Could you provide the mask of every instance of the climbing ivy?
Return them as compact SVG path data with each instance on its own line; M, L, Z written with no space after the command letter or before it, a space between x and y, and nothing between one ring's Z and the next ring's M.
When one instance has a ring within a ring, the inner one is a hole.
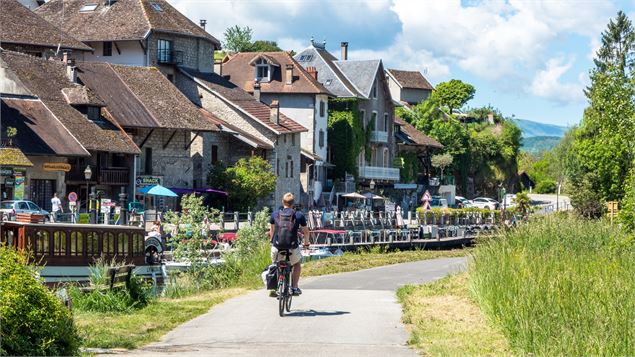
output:
M400 168L400 173L401 181L405 183L416 182L417 176L421 168L421 164L416 152L403 152L397 159L397 167Z
M365 157L370 160L370 131L371 125L365 130L363 124L363 120L358 109L358 104L356 99L344 98L338 98L329 101L329 110L328 129L329 143L332 154L332 162L335 166L334 171L335 177L342 178L348 173L358 176L357 159L362 149L365 149Z

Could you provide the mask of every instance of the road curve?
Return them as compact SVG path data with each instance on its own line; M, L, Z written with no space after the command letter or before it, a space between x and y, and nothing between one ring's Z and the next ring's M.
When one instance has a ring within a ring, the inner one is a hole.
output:
M163 337L161 341L127 353L128 356L274 356L289 355L316 356L389 356L393 357L416 356L415 352L406 346L408 335L401 321L401 308L396 299L394 291L400 286L407 284L418 284L438 279L450 273L462 270L466 265L466 258L442 258L387 266L354 272L337 274L301 280L303 295L294 299L291 313L282 318L278 316L276 300L268 297L263 289L227 301L212 308L208 313L183 324Z

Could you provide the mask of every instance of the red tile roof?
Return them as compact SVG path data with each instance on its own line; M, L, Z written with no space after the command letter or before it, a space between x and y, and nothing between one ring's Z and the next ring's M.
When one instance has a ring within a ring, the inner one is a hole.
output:
M395 79L402 88L414 89L418 89L433 90L434 88L422 74L418 71L410 71L391 69L387 69L388 74Z

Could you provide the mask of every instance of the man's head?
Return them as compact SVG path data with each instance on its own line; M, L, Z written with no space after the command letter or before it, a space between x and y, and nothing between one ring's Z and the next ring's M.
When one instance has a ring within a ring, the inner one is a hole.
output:
M58 193L56 191L54 194L54 197L58 197Z
M288 192L283 195L282 202L284 207L286 208L290 208L293 206L294 202L294 196L292 193Z

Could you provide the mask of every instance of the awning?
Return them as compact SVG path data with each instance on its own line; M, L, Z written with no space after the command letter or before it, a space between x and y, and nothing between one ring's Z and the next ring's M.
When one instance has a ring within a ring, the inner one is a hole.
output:
M301 149L301 155L302 155L309 159L313 161L324 161L321 157L316 154L304 149Z
M348 193L340 196L342 197L356 199L366 199L366 197L356 192L352 192L354 193Z
M223 195L228 196L227 192L211 188L193 188L195 189L187 188L171 188L169 189L178 194L182 194L203 193L214 193Z

